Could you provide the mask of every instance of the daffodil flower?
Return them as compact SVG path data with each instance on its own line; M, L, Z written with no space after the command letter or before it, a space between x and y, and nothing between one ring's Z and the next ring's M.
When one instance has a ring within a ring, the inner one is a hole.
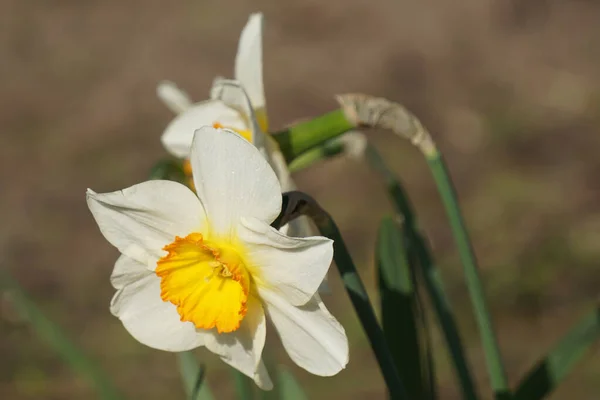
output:
M282 204L281 189L274 171L256 148L233 131L205 127L196 131L190 157L196 192L176 182L155 180L142 183L117 192L100 194L87 190L88 205L102 233L122 254L116 264L111 280L117 291L111 303L111 312L120 319L131 335L144 344L157 349L178 352L204 346L227 363L253 379L259 387L269 390L272 383L261 359L266 337L266 316L271 320L289 356L299 366L316 375L331 376L343 369L348 361L348 344L344 329L327 310L316 292L332 261L332 241L323 237L288 237L270 226L280 212Z
M251 15L241 35L235 63L235 81L216 77L211 90L209 100L193 104L188 95L171 82L164 81L158 86L157 94L170 109L179 115L166 127L161 139L164 146L172 155L181 158L188 157L194 131L205 124L234 130L252 143L258 148L274 170L284 192L293 190L297 188L291 177L284 157L275 141L267 134L269 125L267 115L263 81L262 42L263 17L260 12ZM315 231L304 216L281 228L283 233L298 237L314 235Z

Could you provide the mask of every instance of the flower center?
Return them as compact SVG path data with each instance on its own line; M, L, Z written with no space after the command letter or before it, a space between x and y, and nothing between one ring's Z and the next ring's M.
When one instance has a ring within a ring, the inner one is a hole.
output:
M241 250L228 243L206 241L200 233L192 233L184 238L176 237L174 242L162 248L169 253L157 262L156 275L161 278L161 297L163 301L168 301L177 306L181 321L191 321L198 329L211 329L216 327L219 333L231 332L237 330L246 313L251 281L247 268L240 254Z

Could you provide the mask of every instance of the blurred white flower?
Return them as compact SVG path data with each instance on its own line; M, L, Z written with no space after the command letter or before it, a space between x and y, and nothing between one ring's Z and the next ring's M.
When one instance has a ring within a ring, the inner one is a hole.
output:
M102 233L122 254L116 264L111 280L117 291L111 303L111 311L137 340L153 348L177 352L205 346L227 363L253 379L263 389L272 389L272 383L261 359L266 333L265 314L271 320L288 354L297 365L316 375L329 376L338 373L348 363L348 344L344 329L327 310L316 292L332 261L332 241L323 237L294 238L286 236L270 226L280 212L282 202L280 185L272 169L256 148L233 131L203 127L195 133L190 157L197 194L179 183L159 180L145 182L117 192L100 194L87 190L88 205Z
M267 115L263 81L262 44L263 13L256 13L251 15L241 34L235 62L235 80L229 80L219 77L215 79L210 94L210 99L193 105L188 95L179 89L174 83L166 81L159 84L157 94L172 111L179 114L167 127L162 136L162 142L167 151L179 158L188 158L194 131L202 126L207 125L232 129L255 145L261 152L275 171L283 192L296 190L297 186L292 179L285 159L274 139L267 133L269 124ZM282 227L281 231L291 236L302 237L313 235L317 233L306 217L301 217ZM327 290L326 281L322 289ZM187 173L191 172L188 164Z

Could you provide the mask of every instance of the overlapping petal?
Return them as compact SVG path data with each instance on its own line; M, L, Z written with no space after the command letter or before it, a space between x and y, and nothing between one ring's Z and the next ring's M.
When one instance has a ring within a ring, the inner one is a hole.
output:
M173 82L167 81L163 81L159 83L157 90L157 95L170 110L177 114L184 112L192 106L192 102L189 96L182 90L176 86Z
M207 349L220 356L223 361L232 366L241 372L253 379L258 386L265 390L270 390L272 387L272 383L264 365L262 365L261 359L266 337L266 327L265 314L260 301L251 295L248 300L248 311L239 329L234 332L223 334L212 334L206 337L205 344Z
M166 253L161 249L177 236L186 235L191 232L204 232L206 227L206 216L201 203L191 190L176 182L155 180L141 183L120 191L102 194L96 193L89 189L86 195L88 206L105 238L123 254L145 265L153 271L157 260Z
M127 330L135 339L148 346L156 349L168 351L186 351L203 345L207 333L195 329L194 325L189 322L181 322L175 306L171 303L162 301L160 294L160 279L153 273L147 270L144 265L132 259L121 256L115 269L121 277L118 281L127 283L120 288L114 296L111 302L111 312L121 320Z
M195 187L197 194L205 208L209 219L211 232L218 236L233 237L241 217L252 217L269 224L277 217L281 209L282 198L279 183L271 167L252 144L231 131L205 127L196 131L192 148L191 160Z
M317 290L329 268L333 257L333 241L324 237L308 237L304 238L288 237L265 223L251 218L243 218L238 231L239 238L245 245L248 250L248 256L250 261L257 270L256 285L268 287L291 304L296 305L302 305L309 301Z
M216 123L235 129L244 130L248 129L246 119L241 113L218 100L209 100L194 105L178 116L169 124L162 135L161 140L165 148L173 155L180 158L185 158L189 157L195 130L205 126L211 126Z
M336 374L347 365L349 356L348 341L344 329L339 323L328 311L318 296L313 297L309 302L302 306L297 307L293 306L283 297L270 289L260 289L260 294L265 306L265 310L275 327L290 358L298 365L313 374L321 376L331 376Z
M240 81L232 80L221 78L216 78L211 89L211 99L220 101L229 107L238 111L245 124L247 130L251 132L251 143L260 150L263 155L268 158L269 154L267 147L267 139L266 135L260 127L255 114L254 105L251 101L244 87Z

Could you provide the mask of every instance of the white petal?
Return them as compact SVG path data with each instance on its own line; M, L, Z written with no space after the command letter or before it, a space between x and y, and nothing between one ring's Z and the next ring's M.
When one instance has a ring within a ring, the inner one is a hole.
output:
M231 131L206 127L196 131L192 150L191 159L195 187L198 195L206 211L210 226L211 232L229 237L234 234L241 217L252 217L269 224L279 215L282 201L280 187L273 170L255 147L247 141Z
M265 108L265 99L263 81L262 50L262 34L263 18L262 13L256 13L251 15L241 34L235 62L235 79L241 81L248 93L254 108Z
M149 270L145 265L138 262L125 255L121 255L117 260L110 278L110 282L115 289L121 289L125 286L141 279L148 275Z
M157 87L157 95L170 110L177 114L184 112L186 110L192 106L192 102L188 95L183 91L176 86L173 82L167 81L161 81Z
M135 185L123 190L110 193L98 194L89 189L86 195L88 206L105 238L123 254L140 262L154 271L156 260L166 254L161 248L172 242L176 236L185 236L193 232L203 232L206 225L206 219L203 207L198 199L190 189L176 182L154 180Z
M243 218L238 230L240 240L245 244L248 252L248 259L257 270L255 279L258 286L265 286L276 292L294 305L302 305L309 301L317 290L330 267L333 255L333 241L324 237L293 238L285 236L269 225L255 219Z
M194 135L194 131L204 126L211 126L217 122L224 126L234 129L247 130L246 120L239 112L229 107L221 101L211 100L196 104L175 118L166 128L161 138L163 145L169 153L180 158L185 158L189 156Z
M215 330L211 330L205 340L205 344L207 349L220 356L222 360L254 380L259 387L264 390L270 390L272 387L272 383L266 369L261 361L266 335L266 324L264 311L260 302L251 295L248 300L248 311L241 324L239 329L233 332L224 334L218 334Z
M267 137L262 131L259 125L251 102L246 91L241 82L222 78L216 78L211 89L211 99L222 101L226 105L238 111L244 118L246 125L246 129L251 131L252 135L252 142L261 152L264 156L268 158L267 147Z
M111 302L111 312L121 320L128 331L135 339L148 346L156 349L176 352L189 350L203 345L205 332L197 331L191 322L181 322L175 306L169 302L162 301L160 294L160 278L153 273L146 270L145 274L121 288L114 296ZM144 266L131 259L120 258L119 261L121 270L136 271L144 270Z
M349 350L348 341L344 329L339 323L328 311L318 296L313 297L309 302L302 306L296 307L290 304L276 293L270 290L259 289L260 295L263 301L267 315L273 323L282 341L284 347L292 360L298 365L313 374L321 376L330 376L336 374L348 364Z
M265 139L266 149L267 153L265 156L274 170L280 183L282 192L296 190L295 182L292 180L291 175L284 157L280 150L276 141L270 137Z

